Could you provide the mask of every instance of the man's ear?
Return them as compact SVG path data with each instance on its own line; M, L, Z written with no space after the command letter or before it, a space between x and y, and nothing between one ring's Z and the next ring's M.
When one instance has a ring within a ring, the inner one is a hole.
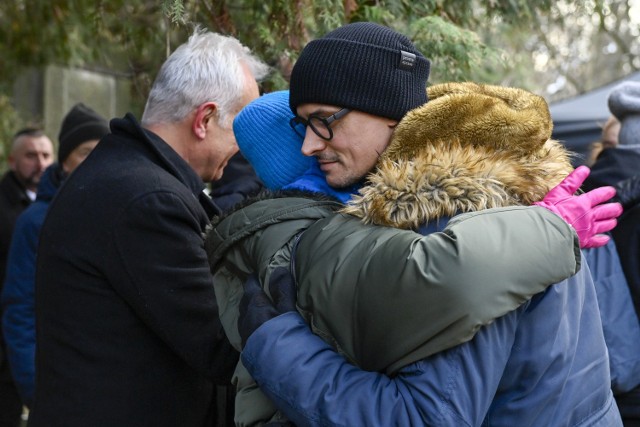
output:
M394 128L396 127L399 122L396 120L392 120L388 122L388 127L393 129Z
M217 105L213 102L206 102L200 105L199 105L196 111L194 119L192 123L192 130L196 136L200 139L204 139L206 135L210 121L216 119Z

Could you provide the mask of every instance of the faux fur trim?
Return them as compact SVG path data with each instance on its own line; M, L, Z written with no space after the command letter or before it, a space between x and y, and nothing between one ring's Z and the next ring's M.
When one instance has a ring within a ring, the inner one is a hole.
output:
M428 89L429 102L409 112L396 127L390 144L383 154L382 159L410 159L416 156L425 145L442 145L442 150L446 150L450 141L455 138L463 145L485 146L498 150L506 150L525 156L540 149L551 136L552 122L548 106L544 98L521 89L478 84L469 82L463 83L447 83L433 86Z
M542 98L519 89L502 88L464 83L433 86L434 97L430 91L430 102L408 114L398 125L390 145L381 158L374 173L368 177L368 182L342 211L362 218L363 222L409 229L414 229L427 222L446 216L496 207L527 205L540 200L572 170L569 154L559 142L549 139L551 132L551 121L546 103Z

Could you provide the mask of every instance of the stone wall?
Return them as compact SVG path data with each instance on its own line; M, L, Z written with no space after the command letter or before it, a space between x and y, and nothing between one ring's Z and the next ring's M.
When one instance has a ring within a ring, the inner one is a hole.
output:
M46 133L57 146L57 139L63 117L77 102L83 102L107 118L122 117L126 112L131 111L130 86L130 81L127 77L114 74L73 68L67 68L51 65L40 69L27 69L17 77L14 89L14 101L16 108L25 119L29 122L41 123Z

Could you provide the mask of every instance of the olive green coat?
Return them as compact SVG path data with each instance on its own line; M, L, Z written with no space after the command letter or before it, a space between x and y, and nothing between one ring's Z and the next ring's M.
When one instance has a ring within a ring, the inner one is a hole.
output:
M234 347L241 349L237 329L238 307L245 278L255 270L264 284L275 266L291 266L298 284L297 307L314 332L334 346L347 359L363 369L392 375L404 366L472 339L478 329L521 305L533 295L574 274L579 269L580 255L577 236L561 218L541 208L516 206L536 202L572 170L567 153L557 141L550 140L552 125L546 102L540 97L519 89L464 83L451 83L429 87L429 103L408 113L395 129L392 140L359 193L342 210L338 204L301 197L284 198L279 195L250 204L221 220L210 232L206 241L223 325ZM274 410L240 365L237 375L239 394L236 404L236 418L238 425L252 425L258 420L268 420ZM452 218L443 232L423 236L408 230L460 212L469 212ZM297 244L294 263L290 263L293 246Z
M238 307L246 277L255 270L263 283L268 283L270 272L277 266L290 266L292 249L297 241L297 249L293 268L298 286L298 308L315 332L334 345L346 358L364 369L394 373L403 366L469 340L480 327L514 309L533 295L574 274L579 268L580 257L577 236L563 220L542 208L508 207L461 215L452 219L444 232L423 236L412 231L364 224L357 218L335 212L342 206L338 203L299 197L277 197L255 202L222 219L207 233L206 244L214 276L214 284L222 323L232 344L241 351L240 338L237 329ZM236 405L237 425L252 425L257 420L268 420L275 411L240 366L236 378L239 396Z

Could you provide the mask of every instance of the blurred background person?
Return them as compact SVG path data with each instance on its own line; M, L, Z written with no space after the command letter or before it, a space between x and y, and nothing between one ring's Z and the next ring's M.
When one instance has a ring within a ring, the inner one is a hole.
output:
M611 116L602 128L601 150L596 146L590 156L594 161L591 167L591 173L583 185L583 189L587 191L600 187L610 185L614 186L618 183L636 174L640 163L640 133L636 133L636 126L640 126L640 82L632 81L626 81L614 87L611 91L608 98L608 104Z
M6 354L14 381L24 405L30 408L33 403L35 380L35 311L34 307L35 267L39 233L43 223L50 203L65 178L81 164L96 146L101 138L109 132L108 121L86 105L79 103L70 110L63 120L58 139L58 161L47 168L38 186L36 201L27 208L17 219L7 260L5 284L0 298L3 313L2 321L6 345Z
M4 281L7 257L12 234L17 217L24 211L35 198L37 186L44 171L53 161L53 146L51 141L41 130L33 128L26 128L19 131L14 135L8 159L9 168L0 181L0 292ZM4 342L2 328L0 324L0 427L10 427L19 425L22 412L22 404L12 379L4 348Z
M608 105L612 116L603 128L602 149L591 168L592 172L582 188L588 190L607 185L614 186L617 191L616 200L622 204L624 211L618 220L618 225L611 232L637 316L640 312L640 181L639 177L640 161L640 82L626 81L614 87L608 96ZM640 387L636 387L624 393L617 394L616 398L625 426L640 426ZM597 263L590 259L589 264L595 270L594 275L602 275L597 270ZM624 281L618 280L618 285L623 287Z
M592 167L595 163L602 150L610 148L615 148L618 144L618 136L620 129L620 121L613 115L611 115L602 127L601 140L591 144L589 155L585 162L586 166Z

